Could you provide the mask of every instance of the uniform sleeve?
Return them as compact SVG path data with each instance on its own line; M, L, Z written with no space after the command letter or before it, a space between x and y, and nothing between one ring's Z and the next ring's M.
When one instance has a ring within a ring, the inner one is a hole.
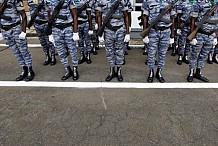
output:
M176 4L176 12L179 14L183 13L182 12L182 6L183 8L181 1L180 4L179 2L177 6Z
M16 9L19 11L24 10L24 9L23 1L22 0L18 0L16 5Z
M98 0L97 0L96 3L96 4L95 10L102 12L102 4L103 6L102 1Z
M128 11L128 1L127 0L123 0L121 1L124 7L123 7L122 11Z
M172 16L176 16L177 12L176 14L176 7L174 5L173 8L171 10L170 15Z
M198 17L199 13L199 8L197 4L194 4L192 7L192 9L190 15L192 17Z
M76 8L76 2L75 4L74 0L70 0L70 9L72 9Z
M150 16L149 15L149 7L146 0L144 0L142 5L141 9L144 15Z

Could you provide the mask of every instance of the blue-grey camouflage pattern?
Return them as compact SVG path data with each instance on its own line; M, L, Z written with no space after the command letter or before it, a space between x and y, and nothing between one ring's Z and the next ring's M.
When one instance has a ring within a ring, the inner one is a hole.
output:
M66 46L68 47L70 55L71 55L73 66L78 66L78 57L76 45L73 39L73 29L71 26L61 30L61 29L54 27L52 27L52 33L54 38L55 44L55 46L57 49L58 54L60 58L60 60L66 69L69 65L69 64L66 51ZM76 8L75 2L71 0L65 0L65 1L58 15L67 16L67 20L62 20L64 19L57 18L55 22L55 25L59 25L73 22L72 16L70 10ZM46 0L46 4L52 13L57 4L59 3L59 0Z
M51 54L54 54L55 52L55 48L52 42L50 42L48 37L49 36L45 35L44 31L45 27L46 29L47 23L41 24L42 25L35 23L34 22L34 26L36 30L37 35L39 39L40 43L41 44L43 48L43 52L47 53L49 50ZM42 21L44 22L48 20L48 13L45 5L44 0L38 0L38 4L34 3L34 1L32 0L27 0L28 6L29 6L30 14L32 15L37 7L38 5L39 4L43 2L44 4L44 5L40 11L40 14L42 15L38 15L35 19L37 21Z
M104 32L105 47L106 51L106 56L108 60L109 67L114 67L116 64L118 67L122 66L124 59L124 39L126 32L125 24L124 21L124 17L122 17L119 19L115 18L112 16L109 23L113 26L123 26L116 31L113 31L105 27ZM101 12L103 17L102 19L103 21L106 15L109 11L111 7L116 0L108 0L110 1L104 0L97 0L97 5L96 10L97 10ZM127 2L129 1L123 0L122 0L120 4L114 13L114 15L120 16L121 14L122 16L124 11L128 11Z
M178 55L182 56L184 53L184 55L188 55L188 53L190 50L190 44L188 40L187 41L187 36L190 31L190 23L186 23L186 25L184 25L184 26L181 30L181 35L179 35L178 46ZM192 10L193 6L192 8L193 3L188 0L183 0L178 3L177 2L176 9L176 10L179 15L180 12L181 16L180 18L181 20L179 21L185 22L190 21L190 12L192 12Z
M22 30L21 25L18 25L14 27L7 31L1 29L1 33L2 33L4 39L9 46L16 58L17 59L20 66L24 66L31 67L32 65L32 57L27 45L27 39L20 39L19 36L21 34ZM7 6L3 14L4 16L8 16L12 18L12 20L11 21L3 19L0 19L0 24L4 26L13 24L19 22L21 22L21 19L19 11L24 10L23 3L22 1L16 0L8 0ZM2 1L4 0L0 0L0 3L4 2Z
M91 5L90 7L91 3L90 0L79 0L81 1L76 1L77 10L78 9L80 9L87 1L88 3L86 9L82 10L82 12L80 13L78 13L78 28L79 38L80 38L78 42L78 47L81 53L81 51L83 51L90 52L91 50L91 38L89 34L88 35L89 27L87 11L90 11L91 13ZM85 42L85 47L84 45Z
M159 21L157 24L157 26L162 27L169 27L168 29L162 31L158 30L152 28L148 34L149 42L147 46L148 48L148 63L149 69L153 69L155 66L155 58L156 50L158 50L158 68L162 69L165 63L166 53L169 45L170 35L171 33L170 26L172 25L170 16L171 17L176 15L176 10L175 12L174 6L171 10L166 13L163 17L166 20L168 20L168 24L167 22ZM159 0L144 0L142 7L143 14L147 15L149 18L148 23L150 24L157 16L157 15L161 13L162 9L163 9L172 2L170 1L164 1L160 2Z
M122 27L115 32L107 28L105 28L104 32L105 46L106 52L106 56L108 60L109 67L114 67L115 65L115 64L120 67L121 66L122 66L124 59L124 45L125 29L126 31L125 27Z
M196 34L197 44L192 46L191 53L190 61L189 66L190 69L194 69L197 64L197 68L203 68L204 64L204 62L210 50L213 46L213 42L216 35L212 32L214 32L217 30L218 26L217 24L207 23L206 21L201 28L204 32L212 33L214 34L209 35L201 34L203 33L198 33ZM192 17L198 17L197 20L196 25L201 20L204 15L212 6L212 5L210 2L206 1L197 1L193 6L193 11L191 14ZM218 10L216 10L213 15L209 17L209 20L218 20Z
M89 27L89 23L87 22L80 24L78 26L79 39L80 38L78 42L78 47L81 53L82 50L83 51L90 52L91 50L91 38L89 34L88 35ZM84 43L85 41L85 45L84 47Z

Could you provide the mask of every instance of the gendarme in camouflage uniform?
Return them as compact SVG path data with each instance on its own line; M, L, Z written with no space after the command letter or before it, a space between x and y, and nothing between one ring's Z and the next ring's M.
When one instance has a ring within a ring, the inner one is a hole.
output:
M106 25L105 29L104 30L104 37L105 43L106 55L110 69L110 73L106 79L106 81L110 81L116 75L115 70L115 65L117 65L117 75L118 81L123 81L123 78L121 72L121 67L123 63L124 59L124 41L128 42L130 38L129 30L128 13L127 1L126 0L122 0L119 4L118 8L115 11L110 20ZM97 21L99 26L101 26L101 22L105 19L105 17L112 8L111 8L117 0L97 0L97 6L96 10L98 10L97 15L98 20ZM101 15L102 13L102 17L101 19Z
M26 81L30 81L33 80L34 76L35 75L33 70L32 69L32 57L30 52L27 46L26 31L26 26L27 20L23 5L23 2L20 0L8 0L7 4L2 16L1 15L0 24L1 32L3 36L4 39L9 46L18 61L19 64L22 68L22 72L19 77L16 78L17 82L18 81L25 79ZM0 3L3 3L3 0L0 0ZM5 17L7 18L3 18L3 16Z
M155 56L157 49L158 51L158 66L156 74L158 81L163 83L165 81L161 73L165 63L166 54L168 47L170 43L174 43L174 31L170 31L175 29L174 28L174 24L172 24L172 20L176 14L174 7L172 7L157 23L150 31L148 35L143 40L144 43L148 43L147 48L148 46L148 66L150 71L149 75L147 79L148 82L153 82L154 74L155 60ZM143 13L143 20L144 20L143 24L143 28L145 29L147 28L147 24L149 25L162 11L162 10L172 2L171 0L164 1L160 0L144 0L142 7Z

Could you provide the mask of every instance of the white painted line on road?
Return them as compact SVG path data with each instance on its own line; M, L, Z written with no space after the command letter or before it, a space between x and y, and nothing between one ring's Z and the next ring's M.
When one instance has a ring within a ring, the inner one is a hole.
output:
M118 83L120 82L57 82L37 81L33 81L29 82L21 81L18 82L14 81L0 81L0 86L5 87L62 87L81 88L191 88L218 88L218 83L138 83L124 82Z
M28 47L35 48L41 47L41 44L28 44ZM144 45L128 45L131 47L135 47L136 48L140 47L144 47ZM0 44L1 47L8 47L8 45L4 44ZM104 47L104 45L99 45L102 47Z

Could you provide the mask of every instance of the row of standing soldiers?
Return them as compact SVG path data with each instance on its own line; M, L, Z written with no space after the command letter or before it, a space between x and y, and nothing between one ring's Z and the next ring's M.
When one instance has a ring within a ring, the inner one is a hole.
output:
M99 41L105 43L105 47L106 55L110 69L109 74L106 78L106 81L111 81L115 76L119 81L123 81L121 69L125 61L124 55L130 39L131 21L131 12L132 8L129 0L39 0L37 4L32 0L27 0L31 15L31 19L28 24L22 0L0 0L2 7L5 1L7 2L6 6L1 8L0 15L1 13L0 22L1 34L0 38L5 40L11 49L18 61L22 69L21 73L16 79L17 81L24 80L29 81L33 80L35 74L32 68L32 59L31 54L27 46L26 33L26 27L31 27L31 23L34 17L33 24L36 30L39 39L46 57L44 65L56 65L55 52L56 49L61 62L66 70L66 74L60 79L65 80L71 77L75 80L79 79L78 69L78 65L86 61L89 65L91 62L91 51L96 55ZM178 53L179 57L177 63L181 65L183 61L189 64L190 72L187 79L190 83L195 78L206 82L210 81L200 73L207 55L214 53L210 60L218 63L217 55L218 53L217 41L218 19L218 11L216 7L205 22L200 27L192 40L188 40L187 37L199 24L201 20L214 5L218 5L213 1L180 1L174 2L170 0L143 0L141 22L144 31L150 27L149 32L142 37L146 47L148 55L148 65L150 72L147 81L153 83L156 53L158 55L156 77L160 83L165 81L161 72L164 66L167 50L169 46L178 43ZM72 59L72 70L68 61L68 52ZM152 25L160 14L163 14L154 25ZM80 53L80 57L78 56L76 42L78 42L78 49ZM188 51L190 51L190 58L188 61ZM96 32L103 29L101 34ZM48 28L51 29L48 34ZM196 73L194 70L196 67Z

